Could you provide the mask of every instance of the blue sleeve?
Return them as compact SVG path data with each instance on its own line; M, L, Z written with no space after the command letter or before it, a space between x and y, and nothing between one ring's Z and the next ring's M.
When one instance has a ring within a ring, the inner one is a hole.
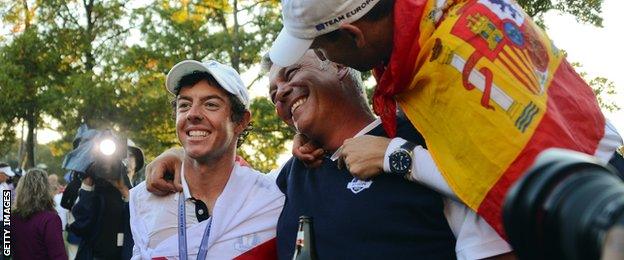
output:
M67 228L72 232L78 236L83 238L91 234L97 218L97 212L100 204L97 197L93 191L88 191L80 189L77 203L73 206L72 211L75 221Z

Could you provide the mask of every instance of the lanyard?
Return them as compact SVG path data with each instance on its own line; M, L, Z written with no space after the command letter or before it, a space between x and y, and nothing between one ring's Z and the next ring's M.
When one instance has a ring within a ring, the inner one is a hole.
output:
M186 234L187 230L186 230L185 207L185 199L184 194L185 193L181 192L178 199L178 234L179 256L180 260L188 260L188 254ZM205 260L207 254L208 248L207 246L212 222L212 215L208 220L206 228L204 231L197 256L197 260Z

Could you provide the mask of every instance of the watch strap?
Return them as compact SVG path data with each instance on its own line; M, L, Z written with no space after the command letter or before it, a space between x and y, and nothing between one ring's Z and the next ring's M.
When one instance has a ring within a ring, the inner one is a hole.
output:
M406 141L402 146L401 144L400 148L408 150L411 154L417 145L416 144L409 141Z

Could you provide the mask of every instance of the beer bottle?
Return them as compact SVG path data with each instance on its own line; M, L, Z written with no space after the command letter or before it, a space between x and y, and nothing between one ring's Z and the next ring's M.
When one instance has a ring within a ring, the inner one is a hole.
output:
M300 216L299 221L299 225L297 234L295 251L293 256L293 260L316 260L317 256L314 247L314 243L312 231L312 219L307 216Z

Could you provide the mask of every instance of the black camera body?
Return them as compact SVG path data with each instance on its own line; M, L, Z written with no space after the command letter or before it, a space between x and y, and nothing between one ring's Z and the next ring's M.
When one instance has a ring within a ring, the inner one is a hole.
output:
M122 179L127 186L131 187L127 174L127 170L123 161L126 159L128 150L126 140L118 137L109 130L102 131L90 129L83 124L78 131L73 143L74 149L66 155L63 164L63 168L71 171L71 180L64 192L61 204L64 208L71 209L75 202L78 196L78 191L84 178L88 177L92 177L96 185L105 181L109 181L114 183Z
M503 219L505 230L517 256L521 259L600 259L606 232L615 225L624 223L624 183L615 169L588 155L561 149L550 149L539 156L535 164L508 192L503 209Z

